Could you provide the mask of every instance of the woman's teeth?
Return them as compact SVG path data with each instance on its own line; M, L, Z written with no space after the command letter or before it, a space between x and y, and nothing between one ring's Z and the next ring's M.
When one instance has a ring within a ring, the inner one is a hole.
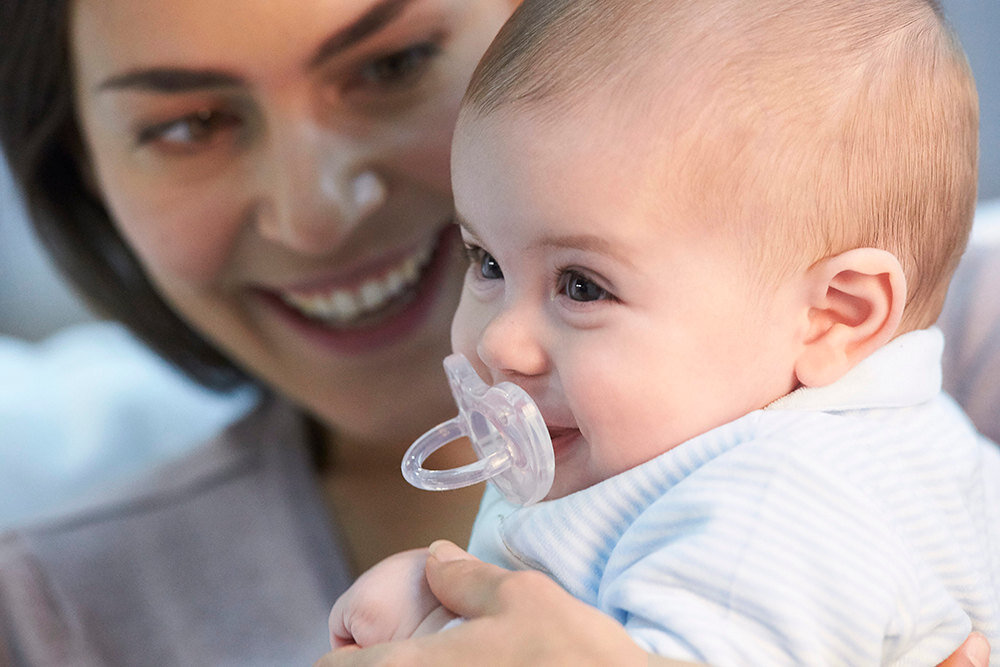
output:
M369 279L350 289L335 289L324 292L296 293L286 292L282 297L285 302L308 317L332 324L341 325L350 324L384 308L409 291L419 280L422 271L430 261L434 248L432 244L403 259L403 260L380 275Z

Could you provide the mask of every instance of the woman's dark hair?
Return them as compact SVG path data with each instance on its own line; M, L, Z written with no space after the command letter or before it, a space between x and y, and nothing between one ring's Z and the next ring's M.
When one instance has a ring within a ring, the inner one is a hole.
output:
M214 389L228 389L251 379L191 328L158 295L131 250L116 229L102 201L85 182L83 166L85 151L75 113L69 49L69 0L0 0L0 144L39 238L65 276L98 313L121 321L146 343L196 381Z

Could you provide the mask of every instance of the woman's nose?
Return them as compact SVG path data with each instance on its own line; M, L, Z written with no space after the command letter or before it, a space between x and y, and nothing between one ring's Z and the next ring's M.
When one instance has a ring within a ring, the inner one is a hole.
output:
M255 213L259 232L263 237L302 253L320 255L333 251L363 221L384 204L387 194L386 182L369 161L370 149L363 137L343 137L329 129L306 123L299 122L271 132L260 165L259 199Z
M545 373L548 367L548 356L540 336L540 325L526 308L509 308L502 311L493 318L482 331L477 344L477 353L480 358L490 369L494 377L494 382L521 377L537 376Z

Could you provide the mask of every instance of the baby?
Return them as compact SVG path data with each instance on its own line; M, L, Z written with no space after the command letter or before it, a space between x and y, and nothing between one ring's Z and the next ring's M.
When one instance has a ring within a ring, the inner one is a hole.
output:
M452 343L490 384L510 380L531 394L548 426L555 455L555 479L546 501L520 509L488 487L469 551L506 568L537 568L618 621L648 652L718 665L938 663L976 629L1000 646L1000 456L940 389L941 332L933 326L969 231L975 199L978 105L967 63L935 5L925 0L526 0L495 41L476 72L462 106L451 155L456 212L471 263L452 329ZM439 627L442 613L422 582L423 551L400 554L365 574L332 610L333 644L382 642ZM355 631L362 616L369 621L363 638Z

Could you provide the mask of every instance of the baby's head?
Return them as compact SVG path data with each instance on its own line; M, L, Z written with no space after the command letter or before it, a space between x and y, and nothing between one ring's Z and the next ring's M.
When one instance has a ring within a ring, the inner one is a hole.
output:
M975 90L963 55L932 4L923 0L845 1L526 0L494 42L473 78L461 112L452 154L456 207L473 260L453 329L453 343L491 380L513 379L531 392L552 429L557 451L556 496L626 469L697 434L767 404L798 386L829 384L899 332L933 323L968 233L975 199L977 116Z

